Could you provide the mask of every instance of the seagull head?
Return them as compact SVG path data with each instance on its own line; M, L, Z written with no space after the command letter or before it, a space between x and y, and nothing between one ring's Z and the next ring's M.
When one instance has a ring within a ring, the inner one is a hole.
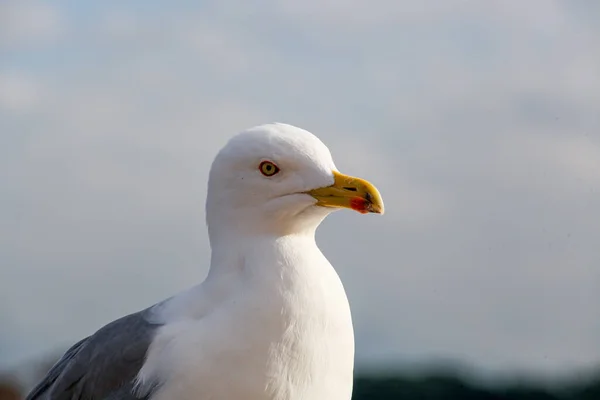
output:
M217 155L211 167L208 186L206 209L209 232L227 227L241 233L280 235L314 231L320 223L330 212L341 209L350 209L363 213L384 213L384 205L378 190L368 181L340 173L335 166L329 149L312 133L294 126L278 123L272 123L251 128L232 137Z

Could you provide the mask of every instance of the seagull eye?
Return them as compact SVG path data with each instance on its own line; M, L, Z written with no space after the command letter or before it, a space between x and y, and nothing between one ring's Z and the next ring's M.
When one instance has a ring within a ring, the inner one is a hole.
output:
M272 162L268 161L264 161L260 163L259 168L260 172L264 175L268 177L272 176L279 172L281 170Z

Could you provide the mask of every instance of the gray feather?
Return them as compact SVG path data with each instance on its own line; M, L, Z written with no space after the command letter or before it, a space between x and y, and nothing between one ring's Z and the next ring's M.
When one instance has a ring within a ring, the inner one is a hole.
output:
M143 364L156 330L161 325L148 321L147 316L149 309L120 318L105 326L92 335L74 344L51 369L40 383L31 391L25 400L70 400L74 399L91 400L129 400L148 399L151 393L138 398L133 391L133 382Z

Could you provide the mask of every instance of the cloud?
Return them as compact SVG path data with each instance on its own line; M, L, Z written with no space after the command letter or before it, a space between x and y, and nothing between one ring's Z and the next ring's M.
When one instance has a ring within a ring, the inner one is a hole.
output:
M58 8L42 2L28 2L8 1L0 5L0 50L20 50L24 48L38 47L52 43L56 40L64 33L65 27L65 22Z
M40 89L36 83L30 78L18 72L16 73L8 73L0 74L0 110L11 113L21 113L30 111L36 106L39 101L40 95Z

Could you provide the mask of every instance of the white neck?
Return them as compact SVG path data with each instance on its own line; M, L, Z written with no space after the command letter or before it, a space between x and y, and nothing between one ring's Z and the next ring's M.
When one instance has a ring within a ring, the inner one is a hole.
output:
M236 273L247 274L263 273L270 274L279 274L281 268L298 268L299 264L293 264L293 260L299 261L307 253L320 252L315 241L315 231L311 230L296 234L278 236L266 234L262 235L253 235L237 234L233 232L227 232L227 234L210 236L213 247L211 255L211 262L208 279L213 276ZM269 260L269 262L262 262L262 260ZM302 249L301 253L296 249Z
M211 236L213 247L209 272L204 282L166 301L157 308L161 320L171 320L183 317L199 318L208 313L222 302L238 295L240 291L252 290L285 291L305 290L316 280L325 275L337 275L316 244L314 231L284 236L259 235L255 236L230 233L226 236Z
M223 354L229 354L247 379L215 389L210 394L220 398L243 398L255 400L290 399L314 399L349 400L351 395L354 349L353 329L348 302L342 285L335 271L316 246L314 234L299 234L280 236L241 236L215 237L217 246L213 249L210 272L205 282L170 300L159 310L164 322L171 323L172 329L165 329L160 343L170 343L168 348L157 348L156 354L168 351L190 360L191 365L222 365ZM207 326L204 321L211 321L210 328L225 336L226 340L214 339L208 347L198 346L199 338L207 337ZM156 399L183 398L174 389L166 386L164 394ZM205 386L193 384L189 392L204 393ZM175 367L158 361L148 365L169 369ZM212 377L210 370L196 372L201 376ZM184 376L190 374L189 369L174 375ZM187 333L177 337L171 335L182 330ZM230 348L231 343L239 343L239 347ZM215 377L221 377L223 372L219 370ZM185 384L198 380L190 379Z

